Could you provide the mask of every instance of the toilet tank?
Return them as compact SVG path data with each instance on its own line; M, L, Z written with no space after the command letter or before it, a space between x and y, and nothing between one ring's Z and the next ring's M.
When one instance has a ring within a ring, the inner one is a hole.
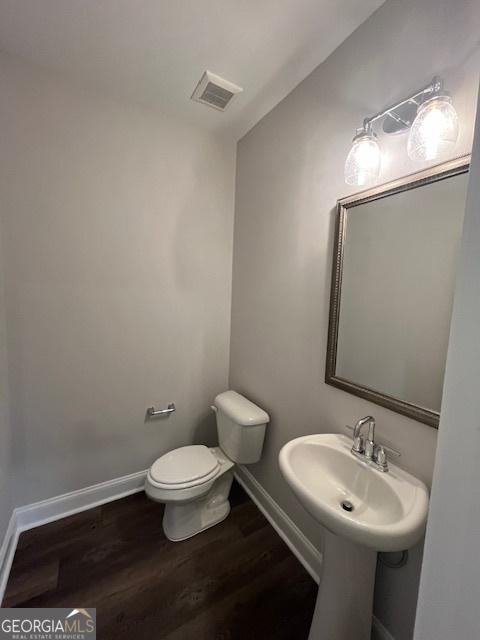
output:
M243 396L231 389L216 396L214 403L214 408L216 412L217 428L220 447L232 461L241 464L250 464L260 461L263 445L266 426L270 418L266 412Z

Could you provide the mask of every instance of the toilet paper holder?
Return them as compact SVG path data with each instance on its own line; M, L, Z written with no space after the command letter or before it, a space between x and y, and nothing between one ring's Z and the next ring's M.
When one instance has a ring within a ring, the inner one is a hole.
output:
M175 403L168 403L168 407L165 409L156 410L154 406L147 408L147 417L150 418L162 416L167 416L176 411Z

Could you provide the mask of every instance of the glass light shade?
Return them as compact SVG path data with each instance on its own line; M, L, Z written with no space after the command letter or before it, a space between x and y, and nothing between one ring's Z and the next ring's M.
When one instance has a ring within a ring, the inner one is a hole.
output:
M360 186L364 186L376 180L380 173L381 155L379 146L376 140L376 136L372 133L365 132L357 136L353 139L352 147L347 157L345 165L345 182L350 185Z
M453 148L457 140L459 130L458 117L450 97L446 95L432 97L420 106L410 131L407 148L408 154L411 159L417 161L429 161L448 154Z

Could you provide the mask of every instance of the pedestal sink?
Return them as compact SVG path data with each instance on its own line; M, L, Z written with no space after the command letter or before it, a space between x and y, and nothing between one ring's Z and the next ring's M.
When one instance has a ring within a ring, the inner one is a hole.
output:
M397 551L410 548L422 537L426 522L428 506L428 492L426 486L412 475L391 464L388 472L383 473L351 454L352 441L342 434L318 434L298 438L287 443L279 453L279 462L283 476L303 506L325 529L322 575L309 640L370 640L371 632L376 557L378 551Z

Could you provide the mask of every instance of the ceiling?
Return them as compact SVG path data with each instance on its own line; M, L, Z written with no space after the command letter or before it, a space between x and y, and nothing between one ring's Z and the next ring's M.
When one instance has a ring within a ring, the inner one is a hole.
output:
M0 0L0 49L62 73L123 99L174 114L206 128L224 132L239 139L320 63L385 0ZM190 96L205 68L245 88L224 113L190 100Z

